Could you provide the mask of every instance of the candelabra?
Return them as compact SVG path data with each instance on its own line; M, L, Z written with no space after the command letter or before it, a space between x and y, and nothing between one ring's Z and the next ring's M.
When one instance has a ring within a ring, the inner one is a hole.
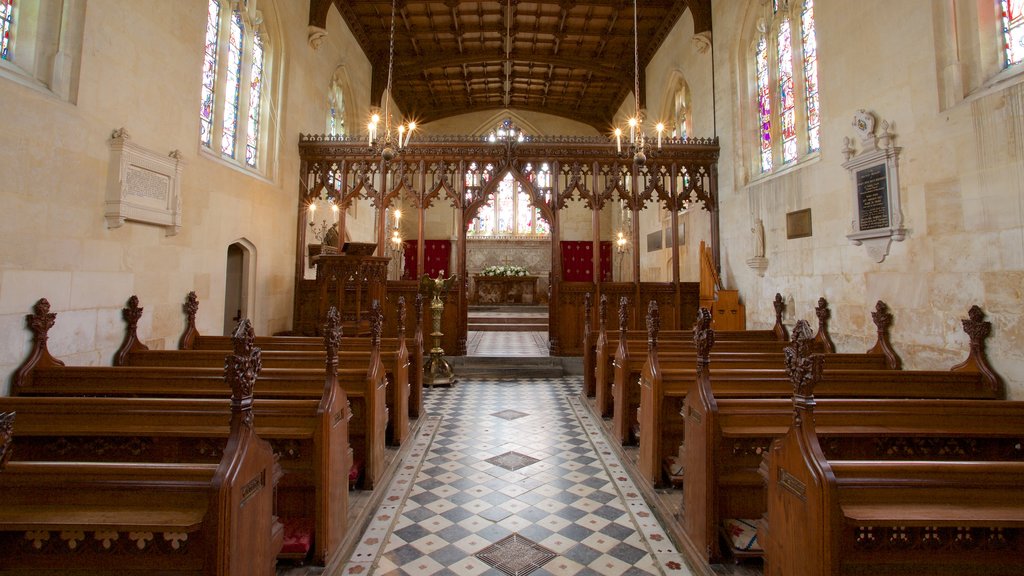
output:
M635 166L642 166L646 163L648 156L653 156L661 147L663 134L665 130L665 124L659 121L655 127L657 148L651 148L643 126L644 116L640 101L639 78L639 62L637 32L638 25L637 0L634 1L634 116L627 120L629 137L628 146L624 154L622 143L624 132L622 128L616 127L614 131L617 153L622 157L632 156Z
M401 279L404 260L403 258L404 254L405 246L400 227L401 211L398 209L394 209L390 218L391 222L390 226L391 234L387 243L386 248L387 253L391 258L390 266L393 267L392 279L397 280Z
M392 0L390 30L388 72L383 113L376 110L372 111L368 126L368 146L386 162L392 161L409 143L413 132L417 126L416 122L412 120L396 125L396 136L392 136L392 119L390 109L390 101L392 97L392 79L395 39L395 22L396 2ZM379 137L379 127L383 121L383 137Z

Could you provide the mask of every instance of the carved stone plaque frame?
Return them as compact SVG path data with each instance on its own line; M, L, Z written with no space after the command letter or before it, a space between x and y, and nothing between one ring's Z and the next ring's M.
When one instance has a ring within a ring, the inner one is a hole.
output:
M850 171L854 183L851 228L847 237L853 245L864 245L873 259L880 264L887 256L892 241L903 241L906 235L901 208L898 163L901 148L893 145L894 136L887 121L882 121L876 134L874 114L860 109L854 117L853 125L858 133L862 149L859 153L855 151L852 138L844 138L844 147L842 151L846 159L842 166Z
M113 132L110 143L112 154L111 168L109 172L104 214L109 228L120 228L127 219L166 227L166 236L176 235L181 226L181 207L180 184L183 162L178 151L172 151L167 157L132 143L126 131L122 128Z

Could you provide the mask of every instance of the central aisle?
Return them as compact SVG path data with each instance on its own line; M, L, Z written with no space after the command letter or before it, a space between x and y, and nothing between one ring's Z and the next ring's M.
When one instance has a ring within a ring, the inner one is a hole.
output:
M426 415L411 450L385 493L383 502L342 574L474 575L621 574L688 574L685 564L631 481L577 396L581 383L579 376L554 379L485 379L461 381L456 387L424 390Z

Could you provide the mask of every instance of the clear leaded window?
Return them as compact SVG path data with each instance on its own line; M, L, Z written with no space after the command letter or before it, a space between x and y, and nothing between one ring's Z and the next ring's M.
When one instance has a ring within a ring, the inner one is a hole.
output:
M205 42L200 115L200 144L213 152L215 139L219 135L221 157L244 164L247 168L258 168L261 161L260 146L265 113L266 48L264 38L258 29L247 29L246 20L241 9L229 10L225 0L209 0Z
M1003 44L1004 66L1008 67L1021 63L1024 59L1024 0L1000 0L1001 14L1001 21L1003 32Z
M797 161L803 156L818 151L820 147L820 121L816 43L813 7L813 0L774 0L765 18L773 23L771 27L762 20L753 44L754 96L756 102L759 172L764 174Z
M13 24L14 0L0 0L0 59L9 60L11 59L10 47Z

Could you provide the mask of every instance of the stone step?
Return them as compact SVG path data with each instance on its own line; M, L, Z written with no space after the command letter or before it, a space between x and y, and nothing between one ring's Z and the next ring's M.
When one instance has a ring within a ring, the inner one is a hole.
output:
M565 372L562 359L547 357L495 357L465 356L463 357L448 357L457 377L491 377L502 378L506 377L523 378L554 378L563 376Z
M509 323L479 323L469 320L468 327L468 331L484 331L507 332L548 332L549 327L547 323L532 323L528 324L524 323L515 324Z

